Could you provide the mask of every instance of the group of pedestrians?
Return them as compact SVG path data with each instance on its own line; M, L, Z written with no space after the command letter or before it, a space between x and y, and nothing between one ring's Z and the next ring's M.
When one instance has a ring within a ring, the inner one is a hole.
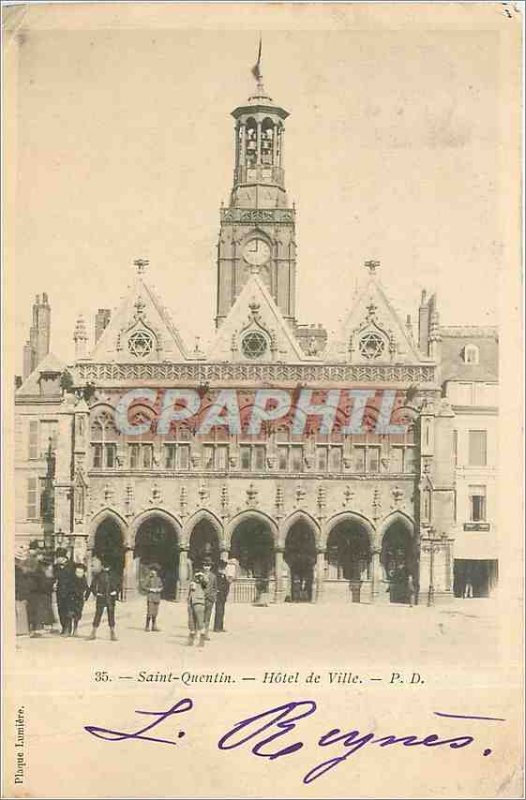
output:
M93 574L91 584L87 581L85 563L75 563L69 559L65 550L58 548L52 564L35 543L31 543L28 556L15 561L15 585L18 634L28 633L32 637L40 637L45 630L67 636L77 636L79 623L82 617L85 602L92 593L95 598L95 612L88 640L96 639L99 626L106 611L111 640L116 642L116 602L120 593L120 580L108 563L100 562L100 568ZM210 629L214 610L213 632L224 632L225 606L233 577L228 570L228 562L222 560L214 571L211 558L195 564L187 595L188 644L202 647L210 637ZM159 565L151 565L142 588L146 596L146 614L145 631L160 632L157 622L164 588ZM53 605L53 591L56 597L56 608L60 624L60 632L55 629L56 620Z
M56 632L56 620L53 604L53 592L55 592L57 609L62 635L77 635L78 624L82 615L84 601L88 588L85 565L81 563L73 563L68 559L66 551L60 548L56 551L54 563L47 559L45 553L39 550L36 542L31 542L27 558L17 560L15 564L15 588L17 619L17 633L28 633L32 637L40 637L44 631Z

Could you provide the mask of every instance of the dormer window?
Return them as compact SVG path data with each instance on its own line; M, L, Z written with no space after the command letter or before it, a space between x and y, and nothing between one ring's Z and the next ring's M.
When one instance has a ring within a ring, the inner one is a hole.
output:
M479 348L475 345L471 344L465 346L463 350L463 357L464 363L469 364L479 364Z

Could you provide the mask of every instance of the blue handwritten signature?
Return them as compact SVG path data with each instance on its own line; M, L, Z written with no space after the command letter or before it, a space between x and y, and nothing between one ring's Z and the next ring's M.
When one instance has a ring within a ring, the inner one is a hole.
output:
M253 755L271 760L289 756L303 748L305 743L297 738L297 731L291 740L290 734L297 729L299 722L315 713L318 705L312 700L300 700L283 704L248 717L238 722L218 740L217 746L221 751L232 750L248 744ZM378 736L373 732L363 734L357 729L343 730L335 728L322 734L317 741L317 745L324 748L339 744L344 750L313 767L303 777L303 784L309 784L344 762L359 750L368 745L377 745L382 748L395 745L407 747L437 747L446 746L455 750L469 746L475 741L475 737L467 734L461 734L452 738L441 738L437 733L430 733L421 738L415 734ZM136 731L128 732L92 725L85 726L85 730L92 735L109 742L120 742L130 740L138 740L173 745L186 735L184 730L177 731L175 739L161 738L147 734L173 716L186 713L194 707L193 700L186 698L179 701L165 711L150 711L138 710L134 713L154 717L153 721ZM478 715L456 714L434 711L436 717L469 721L504 722L503 718ZM484 757L491 755L491 748L486 748L481 752Z

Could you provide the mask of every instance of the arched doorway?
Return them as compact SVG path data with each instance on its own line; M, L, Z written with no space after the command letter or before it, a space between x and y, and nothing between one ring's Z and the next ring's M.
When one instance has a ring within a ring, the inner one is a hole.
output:
M291 602L312 602L314 571L314 567L316 563L316 545L314 532L304 520L299 520L290 527L286 537L284 559L290 570L290 583L287 596Z
M139 588L142 589L150 566L154 564L159 565L161 578L163 582L163 589L162 598L167 599L175 599L177 590L179 557L178 535L175 527L170 521L159 515L152 515L142 522L136 533L134 549L134 558L139 559L139 570L138 574Z
M274 544L272 532L269 525L265 520L258 517L249 517L239 522L232 533L230 552L230 557L236 559L238 563L238 576L233 585L233 601L238 602L253 602L262 596L272 595L274 579Z
M210 559L213 565L217 567L220 553L218 535L216 528L209 519L203 518L196 523L192 530L189 541L189 551L188 556L194 570L199 563L206 559Z
M113 573L118 576L122 594L124 564L125 562L125 554L123 530L120 524L112 517L106 517L99 524L96 529L94 538L93 555L96 558L103 564L107 564Z
M412 525L400 517L392 521L385 531L382 542L382 546L380 559L385 573L385 579L388 583L390 601L394 603L409 603L409 576L411 576L416 587L418 577L416 556L414 548Z
M371 551L369 534L365 525L358 520L349 518L343 520L335 525L330 532L327 543L327 584L333 583L346 584L349 590L349 599L353 602L360 602L366 599L371 583Z

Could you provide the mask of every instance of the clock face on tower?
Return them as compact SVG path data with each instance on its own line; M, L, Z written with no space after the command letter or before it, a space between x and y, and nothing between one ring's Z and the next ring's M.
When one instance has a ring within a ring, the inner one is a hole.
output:
M259 266L264 264L270 259L270 249L267 243L263 239L257 238L252 238L245 246L243 250L243 256L247 263Z

